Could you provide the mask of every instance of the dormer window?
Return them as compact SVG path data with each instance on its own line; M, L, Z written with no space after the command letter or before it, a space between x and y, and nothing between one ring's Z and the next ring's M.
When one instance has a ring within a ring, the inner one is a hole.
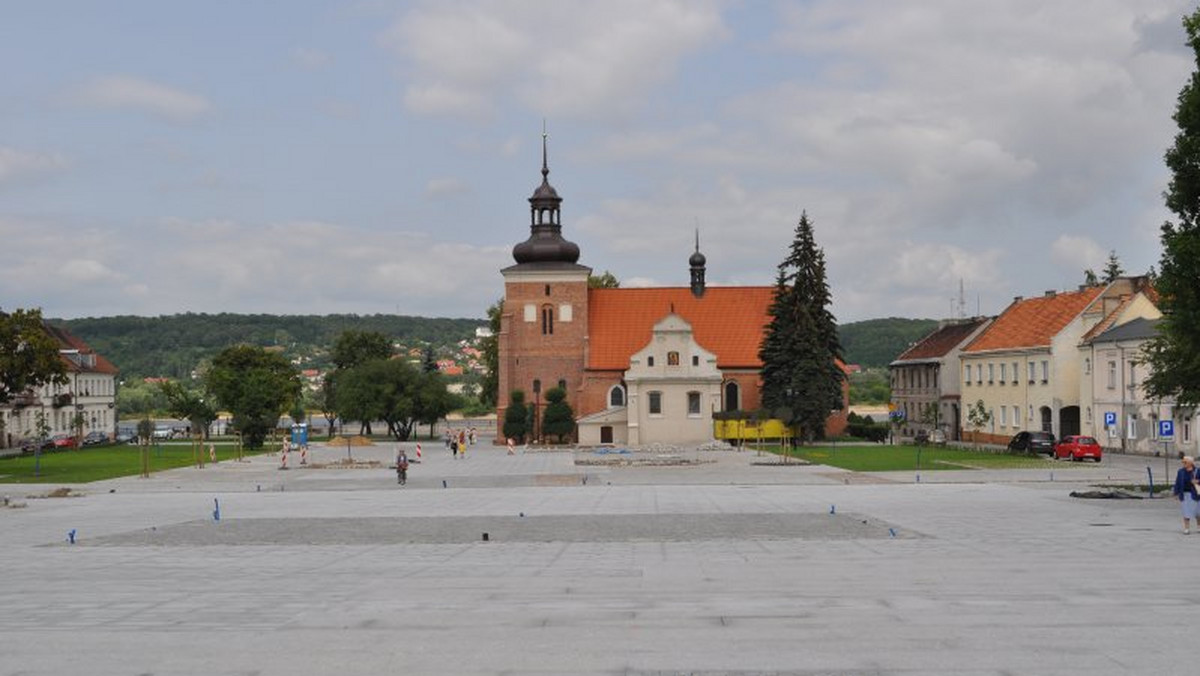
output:
M678 366L680 362L680 357L679 352L675 351L669 351L667 354L667 366Z
M655 364L654 356L650 355L652 356L648 356L646 361L647 367L653 367Z

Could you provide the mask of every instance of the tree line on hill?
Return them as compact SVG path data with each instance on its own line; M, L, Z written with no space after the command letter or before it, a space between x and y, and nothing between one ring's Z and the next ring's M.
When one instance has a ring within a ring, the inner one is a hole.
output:
M81 338L120 369L122 378L127 380L148 377L188 378L198 365L228 347L241 344L284 349L288 357L299 357L316 369L329 366L328 350L339 335L346 330L380 332L400 344L446 346L474 337L475 329L486 325L486 320L465 318L431 318L385 314L363 315L342 314L328 315L211 314L186 313L156 317L120 316L49 320Z

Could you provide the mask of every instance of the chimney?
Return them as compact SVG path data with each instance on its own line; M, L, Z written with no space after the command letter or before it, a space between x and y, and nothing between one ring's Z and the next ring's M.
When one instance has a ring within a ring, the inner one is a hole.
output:
M1047 290L1045 293L1045 297L1048 298L1054 298L1056 295L1056 290L1050 289L1052 290Z
M1015 296L1014 295L1013 301L1014 303L1018 303L1022 301L1023 300L1023 296L1019 295Z

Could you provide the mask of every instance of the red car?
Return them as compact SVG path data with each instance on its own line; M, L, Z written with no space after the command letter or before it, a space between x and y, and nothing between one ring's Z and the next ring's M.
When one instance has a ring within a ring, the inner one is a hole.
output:
M1078 435L1068 435L1054 446L1054 458L1069 458L1075 461L1080 461L1086 458L1092 458L1097 462L1101 462L1102 454L1101 447L1093 437Z
M75 448L77 445L75 437L65 434L54 435L51 440L53 443L54 447L61 448Z

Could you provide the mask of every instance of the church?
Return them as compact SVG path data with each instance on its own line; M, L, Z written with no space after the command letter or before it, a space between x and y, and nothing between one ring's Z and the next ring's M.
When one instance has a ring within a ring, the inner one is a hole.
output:
M513 391L522 390L527 405L534 408L534 438L540 438L540 423L546 405L545 391L562 386L576 415L578 442L583 445L695 444L714 440L713 414L719 411L751 411L761 407L761 362L758 355L774 293L773 286L707 287L705 281L706 259L697 246L688 259L690 286L682 287L588 289L589 267L579 264L580 248L562 236L561 197L551 185L544 137L542 181L530 198L530 236L512 249L515 263L501 270L505 289L498 344L498 419L502 422ZM845 429L845 406L832 414L826 425L826 435L838 435Z

